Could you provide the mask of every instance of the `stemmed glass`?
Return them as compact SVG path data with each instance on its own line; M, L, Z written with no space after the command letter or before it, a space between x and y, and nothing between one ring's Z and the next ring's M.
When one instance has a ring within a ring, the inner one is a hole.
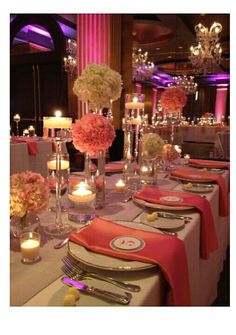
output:
M13 118L14 122L16 122L16 125L17 137L19 137L19 123L21 119L19 114L15 114Z
M72 119L64 117L57 116L55 117L43 117L44 133L44 137L50 138L54 144L55 148L55 180L56 202L55 219L55 223L45 227L45 232L50 235L59 237L69 233L74 229L71 225L63 223L61 213L62 213L61 202L61 197L63 182L62 169L63 171L62 152L62 144L71 139L71 135Z
M68 187L68 183L69 179L70 169L69 154L67 153L62 153L60 156L61 168L60 172L61 176L61 196L63 196L66 192ZM47 178L49 187L51 193L55 195L56 193L56 153L52 153L54 154L49 154L47 157L47 166L48 174ZM67 211L68 207L61 204L61 208L62 212L63 212ZM55 212L57 207L53 206L49 208L51 209L50 210Z

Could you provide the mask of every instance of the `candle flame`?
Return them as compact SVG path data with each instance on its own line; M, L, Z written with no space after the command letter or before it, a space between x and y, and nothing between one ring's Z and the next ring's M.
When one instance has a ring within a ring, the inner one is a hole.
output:
M61 117L62 116L62 112L60 110L56 110L55 113L56 118L57 117Z

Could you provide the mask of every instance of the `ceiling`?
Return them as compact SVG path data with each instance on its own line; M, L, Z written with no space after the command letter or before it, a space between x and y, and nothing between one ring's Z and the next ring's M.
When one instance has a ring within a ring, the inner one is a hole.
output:
M159 72L164 72L171 75L178 74L194 74L194 71L189 60L190 50L191 45L196 46L194 26L200 22L207 27L210 28L214 21L221 23L223 27L220 37L221 48L223 49L221 65L216 68L216 73L229 73L230 33L229 25L230 14L133 14L133 47L141 48L144 52L148 51L149 61L153 61L157 66ZM70 38L76 38L76 14L54 14L65 35ZM33 43L37 32L27 31L28 38L25 38L26 32L22 31L19 34L18 43L22 49L22 42L31 43L30 48L33 52L38 51ZM50 49L50 43L45 42L40 48L42 53L42 47ZM17 53L17 48L15 48L13 53ZM14 15L10 17L13 19Z
M194 71L189 60L190 50L189 51L191 45L196 46L194 26L201 22L206 27L210 28L214 21L221 23L224 28L220 34L220 41L222 49L222 60L220 66L217 67L216 72L219 73L229 73L229 41L230 43L229 22L230 18L228 14L135 14L133 24L133 43L135 47L140 48L144 51L148 51L149 56L148 60L152 61L157 65L159 70L171 74L194 74Z

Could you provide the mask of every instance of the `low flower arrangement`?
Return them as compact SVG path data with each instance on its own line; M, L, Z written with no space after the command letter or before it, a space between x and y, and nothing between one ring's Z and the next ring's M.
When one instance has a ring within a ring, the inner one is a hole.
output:
M176 150L174 146L170 144L165 144L163 147L162 155L162 159L165 161L173 162L174 161L180 157L180 155Z
M153 159L160 155L162 152L164 144L164 142L161 137L157 134L153 133L147 133L143 135L142 142L142 154L144 159Z
M178 87L169 87L171 88L167 88L162 94L160 100L161 105L164 110L169 111L175 111L184 107L187 101L187 97L183 89L182 89Z
M10 216L16 216L21 218L21 229L25 228L24 227L24 219L27 214L37 214L48 207L49 201L49 189L47 181L40 174L29 171L13 174L10 178Z
M78 97L82 102L88 102L91 110L95 111L97 109L106 108L110 107L111 100L114 101L120 98L121 93L122 89L122 82L121 75L117 72L111 69L108 65L104 64L88 64L80 76L74 81L73 91Z
M72 135L73 143L76 149L80 150L82 152L88 152L89 155L94 155L100 150L105 150L111 146L113 141L115 137L115 131L113 125L105 117L98 114L94 114L88 113L78 120L77 119L74 125L73 124Z

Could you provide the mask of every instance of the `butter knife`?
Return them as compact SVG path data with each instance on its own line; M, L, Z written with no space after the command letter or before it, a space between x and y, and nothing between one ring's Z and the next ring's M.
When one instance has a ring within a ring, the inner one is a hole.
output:
M76 288L81 291L94 296L111 302L115 302L120 304L127 305L130 303L132 296L133 295L125 291L125 295L123 295L116 293L104 290L99 289L92 286L89 286L81 282L76 281L68 277L64 276L60 280L65 284L69 286L72 286Z
M192 219L192 217L185 216L183 215L173 214L171 213L157 212L158 216L160 217L172 219L178 219L185 220L183 219L190 220Z

